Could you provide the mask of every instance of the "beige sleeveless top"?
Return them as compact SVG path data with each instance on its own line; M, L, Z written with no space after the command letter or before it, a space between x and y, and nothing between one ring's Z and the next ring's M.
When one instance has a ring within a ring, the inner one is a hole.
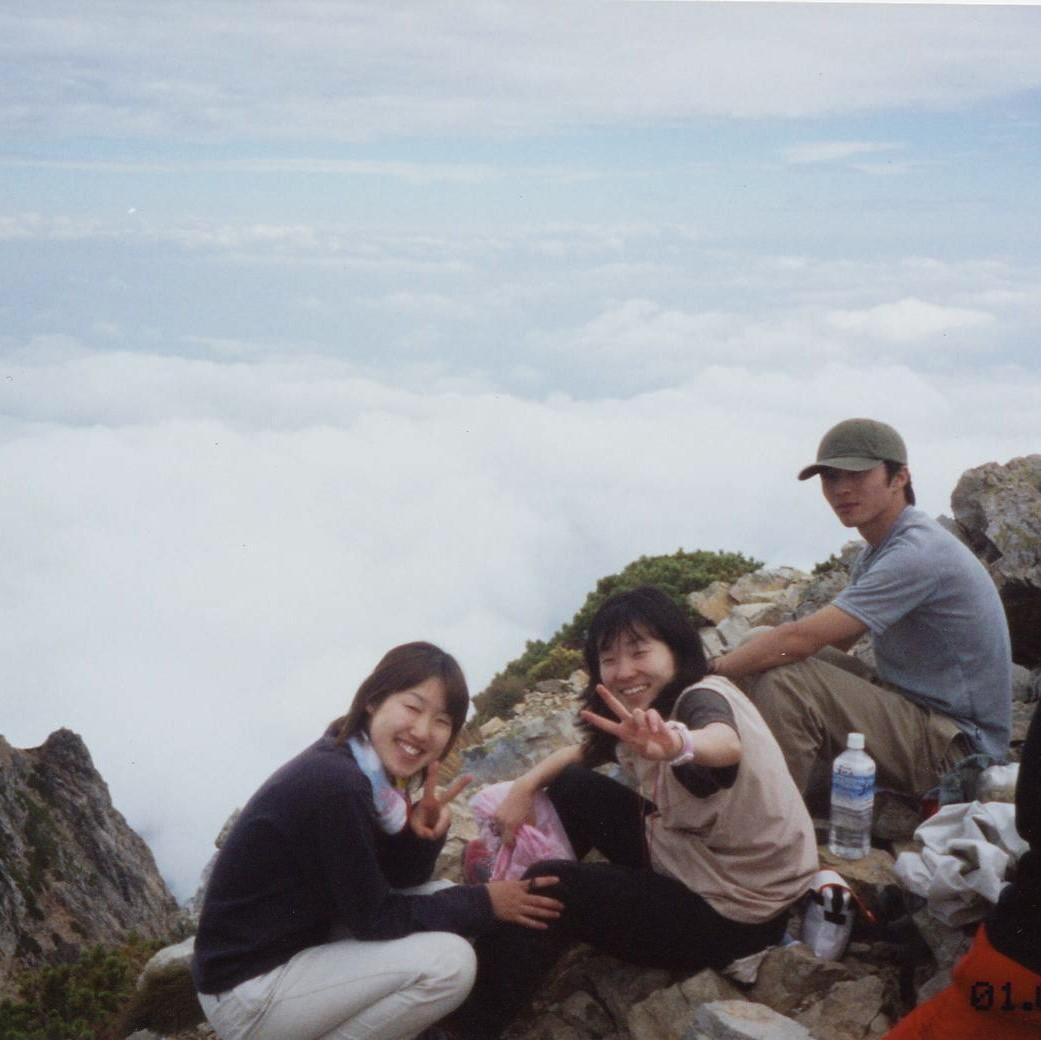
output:
M743 749L734 785L703 798L695 797L675 776L671 765L643 760L620 742L616 753L620 763L638 777L642 794L657 804L658 812L646 817L646 832L653 869L676 879L708 901L724 917L753 924L771 919L803 895L819 865L813 825L774 737L750 700L725 677L707 676L690 689L707 688L723 696L732 709Z

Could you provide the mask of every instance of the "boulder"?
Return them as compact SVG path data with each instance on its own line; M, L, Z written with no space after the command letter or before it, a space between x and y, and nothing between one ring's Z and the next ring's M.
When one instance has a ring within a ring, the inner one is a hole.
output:
M870 1037L880 1037L887 1032L895 1016L896 996L881 977L869 975L856 980L837 983L822 999L796 1016L796 1020L821 1040L865 1040Z
M711 625L717 624L727 616L735 603L729 592L729 586L721 581L714 581L703 589L692 592L687 596L687 602L693 612Z
M472 773L480 784L516 778L556 748L576 743L580 738L575 726L575 714L573 709L555 711L545 716L526 714L510 721L490 744L482 744L463 749L460 755L462 772Z
M1010 625L1013 655L1017 662L1030 668L1041 666L1041 453L1013 459L1005 465L990 463L968 470L962 475L951 497L952 511L969 544L988 568L1001 594Z
M731 612L730 618L737 617L748 623L750 629L760 626L776 626L789 619L792 614L792 609L785 604L770 600L760 600L736 605Z
M726 651L734 649L747 637L753 627L749 620L738 613L732 611L716 628L716 632L722 641Z
M800 942L771 950L760 967L756 983L747 991L748 998L781 1014L790 1015L805 1009L822 998L838 983L852 981L851 972L841 963L817 958L809 948Z
M692 1020L694 1011L703 1004L714 1001L745 999L737 987L711 969L706 969L680 983L657 990L644 1000L633 1005L626 1022L632 1040L681 1040Z
M740 1000L723 1000L702 1005L695 1013L691 1027L685 1035L683 1040L812 1040L812 1034L803 1026L763 1005Z
M747 604L757 602L773 602L785 607L794 607L801 589L810 583L811 575L791 567L779 567L777 568L764 568L744 575L730 586L729 595L737 604Z
M706 656L710 658L720 655L725 652L726 648L722 638L715 627L706 627L699 630L699 633Z

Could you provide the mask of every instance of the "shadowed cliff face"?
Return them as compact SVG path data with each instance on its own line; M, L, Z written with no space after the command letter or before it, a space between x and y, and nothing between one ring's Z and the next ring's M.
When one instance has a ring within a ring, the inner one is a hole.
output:
M159 874L150 850L112 805L107 785L96 771L82 739L63 728L52 734L40 748L15 750L0 736L0 980L9 980L16 969L66 959L83 946L116 941L133 931L147 938L167 938L179 918L176 903Z

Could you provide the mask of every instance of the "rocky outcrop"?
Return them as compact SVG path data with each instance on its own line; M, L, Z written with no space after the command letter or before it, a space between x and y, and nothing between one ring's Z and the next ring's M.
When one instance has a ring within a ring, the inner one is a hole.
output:
M178 921L177 904L159 874L149 848L112 805L107 785L96 771L86 746L77 734L61 728L37 748L18 750L0 738L0 978L11 979L12 969L68 959L86 945L119 941L133 931L145 938L167 938Z
M1041 453L1011 460L1006 466L990 463L968 470L960 479L950 499L954 517L966 540L987 567L999 589L1009 618L1014 661L1029 668L1041 667Z

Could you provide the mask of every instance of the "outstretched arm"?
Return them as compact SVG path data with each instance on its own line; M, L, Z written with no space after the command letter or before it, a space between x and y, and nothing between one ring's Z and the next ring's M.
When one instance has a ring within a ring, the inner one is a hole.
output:
M503 841L507 844L511 844L519 827L526 822L532 822L534 797L536 793L554 780L569 765L582 762L582 745L572 745L553 752L514 781L495 814L494 818Z
M681 724L667 723L655 709L635 709L631 711L602 684L597 686L597 692L617 718L617 722L602 717L590 711L582 711L582 716L588 723L614 736L634 749L641 757L654 761L668 762L678 757L685 749L687 741L691 742L694 759L698 764L713 767L724 767L737 763L741 757L741 743L737 732L730 726L721 722L713 722L695 731L686 730Z
M863 623L831 604L797 621L785 623L752 638L734 650L713 659L711 669L713 673L729 678L738 678L804 659L828 645L846 650L868 629Z

